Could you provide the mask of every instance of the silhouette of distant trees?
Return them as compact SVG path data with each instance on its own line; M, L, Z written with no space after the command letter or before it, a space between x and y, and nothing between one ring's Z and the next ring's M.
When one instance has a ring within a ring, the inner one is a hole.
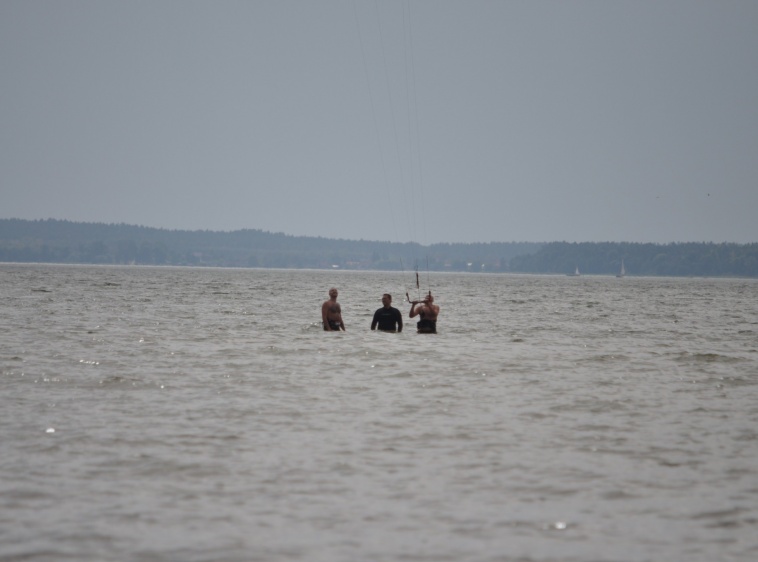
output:
M639 244L622 242L578 243L557 242L545 243L516 242L502 243L445 243L423 246L419 244L293 236L250 229L229 232L168 230L121 224L81 223L49 219L43 220L0 219L0 261L105 264L128 264L284 268L326 268L392 270L507 272L554 274L573 273L577 266L582 274L618 274L623 259L627 275L678 276L735 276L758 277L758 244L706 243Z
M735 276L758 277L758 243L745 244L723 243L697 243L645 244L604 242L600 243L579 243L554 242L545 244L534 254L516 256L510 261L511 270L532 273L572 273L577 266L582 274L617 274L620 270L622 258L627 275L666 276Z
M81 223L49 219L32 221L16 219L0 219L0 261L31 262L172 265L282 268L330 268L396 270L404 269L507 272L510 259L521 253L537 251L539 244L519 242L504 243L438 244L423 246L419 244L293 236L250 229L229 232L168 230L121 224Z

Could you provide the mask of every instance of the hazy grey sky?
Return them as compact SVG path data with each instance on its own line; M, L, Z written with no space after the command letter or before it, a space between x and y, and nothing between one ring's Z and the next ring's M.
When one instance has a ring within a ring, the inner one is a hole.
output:
M233 230L251 227L296 235L428 243L490 241L758 241L758 2L751 0L520 1L442 0L154 1L2 0L0 10L0 218L53 218L185 229Z

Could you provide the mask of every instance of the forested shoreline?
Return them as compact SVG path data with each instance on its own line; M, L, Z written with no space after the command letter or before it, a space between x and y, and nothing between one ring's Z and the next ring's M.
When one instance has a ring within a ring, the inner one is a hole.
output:
M700 242L653 244L619 242L551 243L517 242L419 244L296 236L250 229L227 232L170 230L123 224L86 223L50 219L40 220L0 219L0 262L162 265L373 270L422 269L432 271L467 271L505 273L571 274L578 268L582 274L612 275L618 273L623 259L628 275L695 276L731 276L758 277L758 243L745 244Z
M613 242L579 243L553 242L543 244L537 252L514 257L510 262L511 271L517 272L549 274L572 273L577 269L583 274L620 274L622 261L627 275L656 276L707 276L758 277L758 243L747 244L694 242L665 244Z

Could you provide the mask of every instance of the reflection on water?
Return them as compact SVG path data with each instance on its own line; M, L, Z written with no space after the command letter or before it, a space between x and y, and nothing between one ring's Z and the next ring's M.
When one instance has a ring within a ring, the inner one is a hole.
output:
M758 417L758 284L754 280L557 277L432 274L428 282L441 308L437 335L416 334L401 299L414 280L397 273L11 265L0 265L3 329L0 335L0 392L2 399L0 477L0 560L673 560L753 560L756 556ZM383 292L392 292L408 323L402 335L368 330ZM323 333L319 308L330 286L338 286L347 333Z

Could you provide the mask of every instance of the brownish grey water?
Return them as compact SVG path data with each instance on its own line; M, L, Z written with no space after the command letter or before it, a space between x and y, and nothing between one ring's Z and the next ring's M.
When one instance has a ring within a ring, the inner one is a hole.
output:
M382 292L394 292L397 306L410 274L390 273L16 265L0 265L2 332L0 336L0 560L297 561L411 560L416 561L718 561L758 559L758 282L754 280L466 275L421 275L440 303L439 335L387 334L368 330ZM320 305L332 285L339 287L347 333L324 333L320 327Z

